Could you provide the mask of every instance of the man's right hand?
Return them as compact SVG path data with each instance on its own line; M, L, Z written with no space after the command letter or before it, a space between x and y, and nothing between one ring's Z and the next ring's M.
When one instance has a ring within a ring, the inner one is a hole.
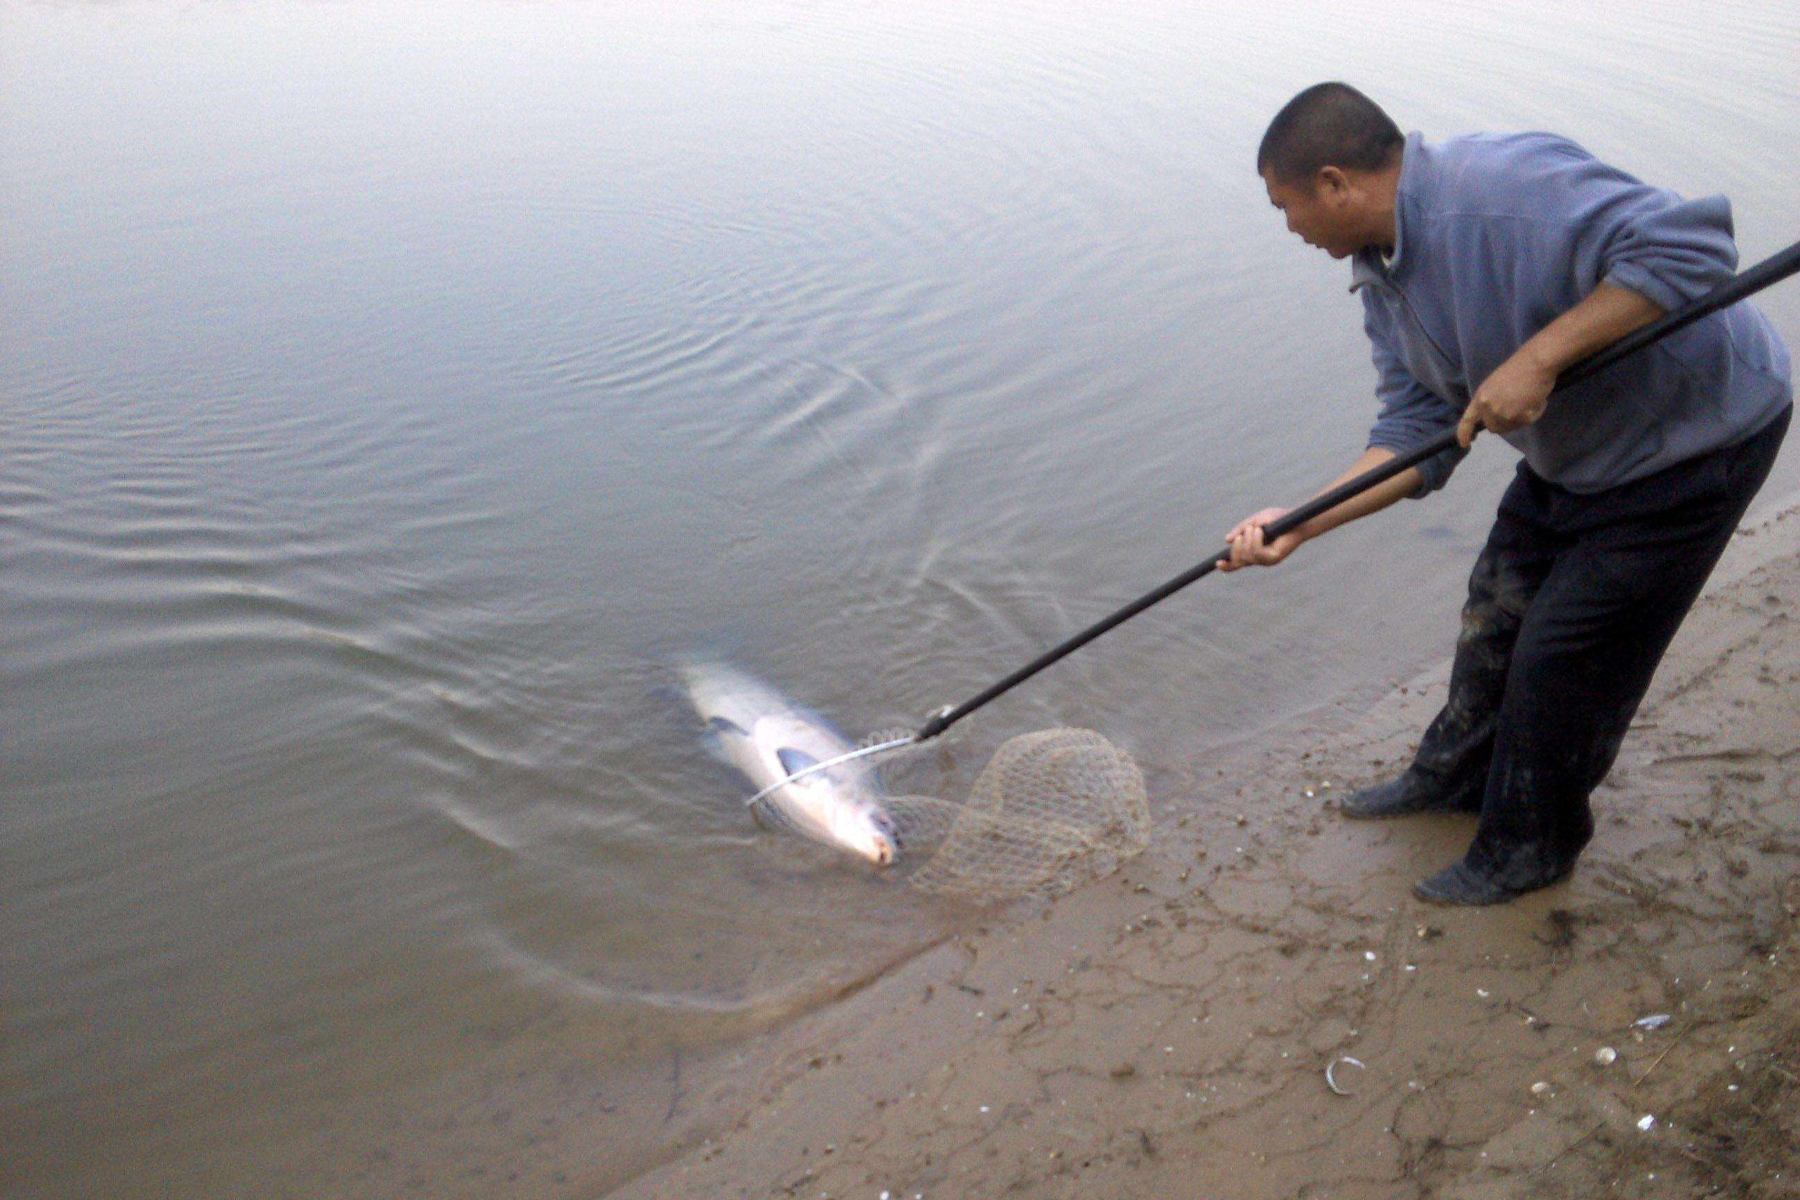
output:
M1238 523L1227 536L1230 549L1230 557L1217 561L1219 571L1230 572L1249 566L1274 566L1282 561L1306 540L1306 536L1297 530L1285 534L1271 542L1265 542L1263 527L1290 512L1288 508L1266 508Z

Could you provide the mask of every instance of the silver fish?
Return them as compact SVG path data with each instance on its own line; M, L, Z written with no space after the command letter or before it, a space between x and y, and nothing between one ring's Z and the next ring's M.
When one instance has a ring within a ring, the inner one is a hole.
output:
M818 718L792 705L768 688L736 670L711 664L689 664L680 669L690 700L728 760L746 775L756 790L767 788L797 771L853 750L853 746ZM883 810L873 776L863 764L851 761L788 783L756 801L751 810L763 823L786 827L805 836L883 865L893 862L897 852L897 836L892 818Z

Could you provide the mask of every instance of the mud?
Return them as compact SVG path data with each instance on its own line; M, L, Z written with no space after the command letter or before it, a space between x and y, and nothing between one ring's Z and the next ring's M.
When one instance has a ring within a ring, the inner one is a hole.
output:
M1206 758L1206 784L1182 798L1151 792L1159 825L1150 851L1113 876L1045 907L984 914L979 925L691 1085L682 1102L707 1116L667 1163L612 1194L625 1200L654 1197L1319 1197L1800 1196L1800 636L1800 513L1792 509L1740 535L1670 653L1611 773L1594 797L1598 832L1571 881L1491 910L1432 909L1410 898L1408 884L1459 856L1473 831L1472 817L1423 817L1375 823L1341 820L1333 797L1396 771L1443 698L1448 665L1374 699L1320 712ZM1670 1018L1653 1030L1634 1023L1656 1013Z

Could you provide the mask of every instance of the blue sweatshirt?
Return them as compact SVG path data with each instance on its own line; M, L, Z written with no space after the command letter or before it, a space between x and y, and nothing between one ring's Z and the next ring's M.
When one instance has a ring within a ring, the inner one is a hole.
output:
M1391 260L1368 248L1353 259L1351 291L1361 291L1382 406L1368 445L1402 451L1457 423L1475 387L1532 335L1605 282L1637 292L1669 311L1698 298L1731 276L1737 261L1729 202L1722 195L1687 201L1603 164L1568 139L1545 133L1471 135L1428 146L1417 132L1406 139L1396 198L1396 242ZM1619 485L1756 434L1792 401L1789 356L1764 315L1742 301L1552 397L1541 419L1505 436L1541 478L1574 492L1589 493ZM1443 485L1464 451L1452 450L1422 464L1423 494Z

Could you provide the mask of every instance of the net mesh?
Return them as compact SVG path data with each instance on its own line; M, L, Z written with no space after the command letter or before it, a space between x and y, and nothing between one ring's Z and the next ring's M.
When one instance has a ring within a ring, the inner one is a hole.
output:
M966 803L960 805L926 796L894 796L885 805L897 826L903 863L913 886L929 893L979 901L1060 894L1089 879L1107 874L1147 845L1150 825L1143 776L1131 758L1100 734L1085 729L1053 728L1017 736L1004 743L978 778Z

